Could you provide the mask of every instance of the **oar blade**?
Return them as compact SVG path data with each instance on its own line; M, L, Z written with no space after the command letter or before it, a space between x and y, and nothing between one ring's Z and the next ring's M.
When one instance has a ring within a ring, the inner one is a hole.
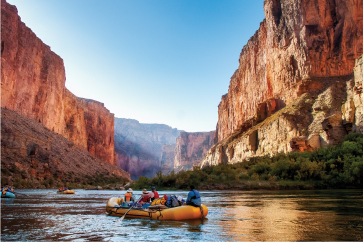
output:
M120 222L122 222L125 217L125 215L123 215L119 221Z

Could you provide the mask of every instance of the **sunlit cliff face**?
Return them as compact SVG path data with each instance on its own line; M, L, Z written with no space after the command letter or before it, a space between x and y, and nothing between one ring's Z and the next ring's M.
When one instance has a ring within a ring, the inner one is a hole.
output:
M218 143L209 150L201 162L201 167L223 163L236 163L255 156L274 155L280 152L284 152L312 150L340 143L349 132L363 132L362 72L363 36L363 5L356 0L321 0L317 1L303 0L265 0L264 7L266 19L261 23L260 27L243 48L239 60L239 67L231 77L228 93L223 96L218 108L218 121L216 135Z
M337 0L333 1L327 0L312 1L308 0L266 0L264 4L265 18L260 27L243 48L239 60L239 66L231 78L228 93L223 96L218 108L218 120L217 131L218 141L222 141L236 130L254 118L259 111L259 105L264 103L271 99L279 100L287 105L299 96L299 87L303 80L310 77L334 77L352 74L355 60L363 54L363 24L361 20L363 16L363 5L357 0Z
M104 107L103 103L89 99L79 98L72 94L65 86L66 77L63 59L55 53L22 22L15 7L2 0L1 7L1 107L12 110L27 118L35 120L54 132L58 133L72 142L79 148L88 151L96 157L111 164L115 164L116 159L114 145L114 115Z

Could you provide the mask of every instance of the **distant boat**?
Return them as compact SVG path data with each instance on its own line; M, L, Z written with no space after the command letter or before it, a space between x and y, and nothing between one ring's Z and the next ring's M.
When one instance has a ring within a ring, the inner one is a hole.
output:
M57 191L58 194L74 194L76 193L72 190L67 190L63 191Z
M16 196L14 193L10 192L7 191L7 193L6 191L4 195L4 191L1 195L1 198L15 198Z

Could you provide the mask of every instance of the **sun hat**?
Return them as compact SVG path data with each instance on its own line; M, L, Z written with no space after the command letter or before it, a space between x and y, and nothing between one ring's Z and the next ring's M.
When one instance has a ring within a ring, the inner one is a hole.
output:
M148 194L147 190L145 189L143 189L142 193L143 191L143 194Z
M133 193L133 192L132 188L130 188L126 191L132 193Z
M155 189L155 186L152 186L151 189Z

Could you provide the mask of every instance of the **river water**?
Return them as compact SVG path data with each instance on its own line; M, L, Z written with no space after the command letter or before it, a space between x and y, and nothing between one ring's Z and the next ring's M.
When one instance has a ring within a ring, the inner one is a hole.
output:
M186 241L195 240L207 240L211 241L230 240L246 241L265 240L363 240L363 190L283 191L257 191L239 192L225 191L201 192L203 203L210 209L206 220L184 221L160 221L141 219L125 219L121 223L119 217L106 216L105 207L108 198L119 196L125 192L118 191L103 191L75 190L76 194L72 195L56 194L55 190L18 190L19 193L27 194L13 199L1 199L1 240L62 240L83 241L87 240L100 241L147 240L182 240ZM159 194L177 194L186 197L188 192L159 192ZM139 190L136 195L141 194Z

